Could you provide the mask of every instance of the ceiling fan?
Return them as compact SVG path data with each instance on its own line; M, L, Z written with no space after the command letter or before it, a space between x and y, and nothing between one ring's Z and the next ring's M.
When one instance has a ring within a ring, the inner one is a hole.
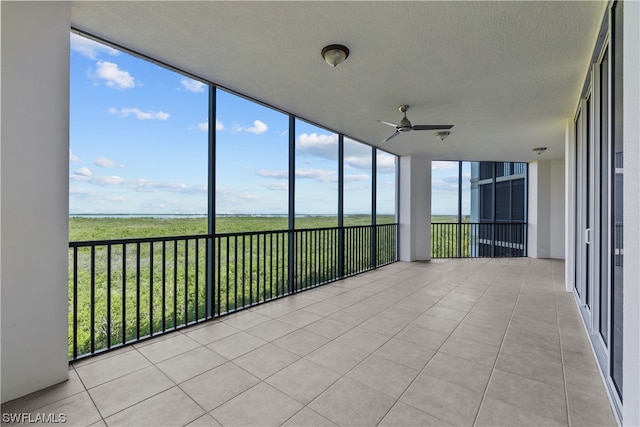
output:
M404 114L404 116L399 124L397 124L381 120L378 120L379 122L396 128L395 132L382 142L387 142L398 135L403 132L408 132L414 130L432 130L451 129L454 125L412 125L406 115L406 111L409 109L409 105L402 105L397 109ZM439 136L443 141L443 137L449 136L447 131L446 135Z

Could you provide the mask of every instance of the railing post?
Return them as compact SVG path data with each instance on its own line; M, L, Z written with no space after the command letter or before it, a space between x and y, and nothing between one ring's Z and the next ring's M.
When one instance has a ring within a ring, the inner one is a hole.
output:
M288 179L289 183L288 200L288 284L288 293L295 293L296 255L295 222L295 117L289 114L289 160Z

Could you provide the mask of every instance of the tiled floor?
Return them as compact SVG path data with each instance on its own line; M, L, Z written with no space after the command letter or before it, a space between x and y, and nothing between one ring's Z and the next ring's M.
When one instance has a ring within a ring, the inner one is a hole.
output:
M66 414L67 425L204 426L231 425L295 426L354 425L358 426L501 425L616 425L615 421L572 296L563 290L564 264L559 261L522 259L476 259L468 260L435 260L430 263L397 263L387 267L106 354L70 365L69 381L2 406L2 413Z

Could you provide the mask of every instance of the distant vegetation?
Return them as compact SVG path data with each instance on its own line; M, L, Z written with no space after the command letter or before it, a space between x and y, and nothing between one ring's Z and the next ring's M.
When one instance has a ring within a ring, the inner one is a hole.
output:
M215 291L213 312L219 314L284 294L289 282L289 236L287 232L268 232L287 229L287 217L225 216L216 218L218 236L209 247L207 238L170 240L165 242L104 245L77 248L75 258L73 249L69 249L69 358L73 357L74 337L80 355L91 352L93 315L93 343L96 350L171 329L203 318L207 309L206 276L211 273ZM207 235L207 218L91 217L71 217L68 238L72 242L113 240L117 239ZM311 229L337 227L337 218L324 216L296 217L296 229L310 231L296 233L296 268L293 283L297 290L333 279L337 273L337 230L315 232ZM371 263L371 254L368 249L371 236L369 227L347 229L345 233L345 274L366 270ZM378 265L393 261L395 254L395 236L378 234ZM364 215L345 216L345 226L370 225L370 217ZM377 224L394 224L395 217L389 215L377 217ZM207 251L213 254L214 272L207 271ZM73 305L77 305L77 329L74 330ZM227 237L224 233L251 232L251 234ZM74 276L74 264L78 266Z

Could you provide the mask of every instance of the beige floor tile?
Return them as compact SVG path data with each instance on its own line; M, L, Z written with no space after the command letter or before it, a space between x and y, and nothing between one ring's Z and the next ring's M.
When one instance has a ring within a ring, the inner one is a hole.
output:
M404 315L398 315L396 309L395 311L393 307L373 316L359 326L365 328L377 333L390 337L396 334L412 322L414 321L417 316L415 313L409 312L405 312Z
M216 367L226 362L226 359L205 347L196 347L198 348L158 363L156 366L177 384L181 383L200 374Z
M529 353L511 352L507 346L499 355L496 364L496 368L500 370L552 385L563 386L564 382L563 369L563 365L549 358L541 357L535 353Z
M204 373L181 384L179 387L208 412L232 398L258 383L259 379L240 368L231 362L229 362Z
M239 332L240 330L225 323L221 322L215 322L184 334L201 344L206 345L230 336Z
M389 336L368 330L362 326L358 326L338 337L335 341L345 344L357 349L370 353L374 351L389 340Z
M468 311L451 308L441 304L436 304L428 310L427 309L426 314L451 320L459 322L468 314Z
M448 426L452 425L443 420L411 406L401 401L397 401L378 426L391 427L429 427Z
M585 370L567 365L565 365L564 370L566 386L567 390L581 393L598 400L608 400L605 387L600 374L589 370Z
M370 354L334 341L332 341L319 348L305 357L305 358L332 370L333 371L343 375L367 357Z
M378 424L396 401L386 395L350 379L344 377L309 404L310 408L340 426L369 426Z
M211 415L223 425L228 426L278 426L288 419L302 408L301 404L265 383L261 383L244 392L212 411Z
M15 400L2 404L2 413L25 413L74 395L86 390L75 370L71 368L68 373L68 380Z
M57 401L30 412L30 420L50 420L45 425L86 426L100 421L101 417L92 400L87 392L82 392ZM42 425L44 422L38 422L33 425ZM25 425L25 423L19 423L15 425Z
M335 305L324 302L320 302L313 304L304 308L305 311L313 313L323 317L328 316L336 312L341 310L342 308Z
M562 423L567 423L567 411L564 388L547 384L495 369L485 396L497 399L530 412L546 418L550 418Z
M426 349L435 350L437 351L448 338L450 334L443 333L426 328L416 324L412 324L408 326L395 336L395 338L417 345Z
M484 393L492 371L492 367L464 359L441 352L439 352L431 359L422 373L445 380L472 390Z
M182 426L199 418L205 414L204 410L198 405L193 400L177 387L173 387L105 419L108 425L119 426L130 426L134 427L139 426Z
M204 415L186 425L188 427L221 427L221 424L214 419L211 415L207 414Z
M394 362L378 356L372 355L363 361L347 374L348 377L397 399L407 388L416 377L419 371Z
M299 356L289 352L273 344L269 343L235 359L234 363L260 379L265 379L299 359Z
M291 306L286 303L287 299L285 298L276 301L272 301L265 303L259 305L248 309L249 311L273 318L277 318L297 310L297 309Z
M469 426L473 424L478 409L480 405L483 393L470 390L445 380L427 375L421 373L399 400L454 425L463 426Z
M76 369L80 367L100 361L126 352L135 350L137 343L136 346L126 346L95 355L83 358L79 360L72 362L72 366ZM161 337L158 337L151 340L145 341L150 343Z
M135 372L131 374L100 385L88 391L103 417L107 417L131 406L139 402L174 386L174 383L155 366L152 366Z
M312 410L306 407L300 411L293 416L286 422L281 426L286 427L299 427L303 426L324 427L338 427L334 423Z
M375 355L417 370L421 370L437 351L424 348L403 340L393 338L373 353Z
M330 341L329 339L324 337L307 331L303 329L300 329L274 341L273 344L274 344L282 348L299 356L304 356L320 347Z
M298 329L297 327L282 321L279 319L275 319L260 324L246 330L246 332L251 334L265 341L269 342L286 335Z
M307 308L295 311L280 317L277 319L288 324L296 328L301 328L323 318L323 316L312 312L311 311L307 311L308 307Z
M569 420L571 426L609 426L613 427L618 426L608 400L596 399L589 396L569 390L567 393L568 404Z
M413 323L422 327L443 333L450 334L458 326L459 322L441 317L430 315L428 312L415 319Z
M326 317L328 319L340 322L341 323L353 327L361 324L373 316L373 314L361 312L350 308L344 308Z
M200 344L187 336L182 334L154 343L138 349L139 352L153 363L157 363L188 351L200 346Z
M499 349L498 347L458 337L451 337L441 346L440 351L452 355L474 362L490 366L494 365Z
M246 332L239 332L237 333L209 344L207 347L226 358L230 360L234 359L258 348L261 346L266 344L267 342Z
M475 426L482 427L500 427L523 426L562 426L566 424L559 421L541 416L540 415L489 397L486 397L483 402L476 421Z
M304 330L323 336L329 339L334 339L351 329L352 329L352 326L329 318L324 318L304 327Z
M267 321L271 320L271 318L251 311L240 311L240 312L231 314L221 319L226 324L241 330L245 330L258 325Z
M114 379L136 371L146 367L151 366L151 362L137 351L130 351L100 361L92 364L82 366L76 369L79 376L86 387L91 388Z
M500 317L492 316L484 313L480 314L472 309L471 311L460 324L468 324L480 327L495 329L501 332L505 332L507 328L509 322L509 318L504 316Z
M276 388L303 404L307 404L314 399L336 381L340 378L340 375L324 367L306 359L300 359L267 379L266 382Z
M459 337L499 347L502 343L504 336L504 331L478 326L462 322L451 335L453 337Z

